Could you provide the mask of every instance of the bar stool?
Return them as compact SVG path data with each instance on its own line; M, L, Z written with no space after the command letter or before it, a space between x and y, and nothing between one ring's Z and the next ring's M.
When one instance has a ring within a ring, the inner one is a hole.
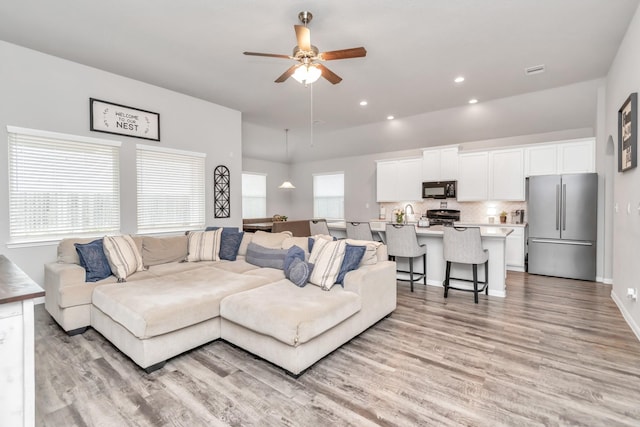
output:
M348 239L359 240L374 241L373 236L369 222L346 222L346 233Z
M489 255L488 251L483 248L481 240L480 228L476 227L444 227L443 244L443 248L444 258L446 262L446 272L444 284L444 297L447 298L449 289L465 291L474 293L474 302L478 304L478 294L484 291L488 296L488 263ZM472 264L473 280L455 278L450 276L451 263ZM461 288L450 286L450 279L473 282L473 289ZM479 283L477 269L479 264L485 264L485 281ZM479 284L483 285L481 289L477 289Z
M414 281L418 281L422 279L425 286L427 285L426 278L426 245L419 245L418 242L415 227L412 225L386 224L385 232L387 249L388 255L394 259L398 257L409 259L409 272L398 270L401 273L409 273L409 280L411 284L411 292L413 292L413 287ZM421 256L423 261L423 273L414 273L413 268L414 258ZM397 280L405 281L407 280L398 278Z
M326 219L313 219L309 221L310 231L310 235L312 236L320 234L325 235L331 235L327 224Z

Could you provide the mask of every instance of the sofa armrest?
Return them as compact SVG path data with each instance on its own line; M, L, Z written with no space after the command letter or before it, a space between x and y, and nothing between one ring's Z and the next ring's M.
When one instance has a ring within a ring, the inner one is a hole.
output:
M45 284L47 288L52 290L61 288L66 286L85 282L86 272L84 268L77 264L59 263L47 263L45 266Z
M362 296L369 291L369 288L380 288L386 292L392 290L395 297L397 285L396 280L396 263L392 261L382 261L372 265L368 265L362 266L357 269L347 273L344 279L344 286L345 290L354 292Z

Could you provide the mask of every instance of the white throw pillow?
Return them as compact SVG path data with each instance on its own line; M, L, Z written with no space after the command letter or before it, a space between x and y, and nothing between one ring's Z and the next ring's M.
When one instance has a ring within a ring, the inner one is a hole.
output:
M316 239L308 261L314 265L309 282L320 287L324 290L330 290L335 283L344 258L346 244L345 240L331 241L323 239Z
M190 232L188 236L188 251L187 260L188 262L209 261L220 261L219 255L221 239L223 228L217 228L219 229L208 231L200 231Z
M118 236L105 236L103 240L103 245L104 251L113 274L117 277L119 282L125 282L126 278L136 272L145 270L141 255L136 244L131 236L127 235L122 235Z

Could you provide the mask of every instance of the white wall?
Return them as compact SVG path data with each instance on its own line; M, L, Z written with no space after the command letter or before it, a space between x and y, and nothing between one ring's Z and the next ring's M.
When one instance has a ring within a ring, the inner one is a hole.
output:
M284 180L290 180L289 173L289 165L287 164L256 159L245 158L243 160L243 172L263 173L267 175L267 197L266 216L271 217L276 214L287 216L290 220L299 219L291 215L291 197L293 190L278 189L278 186L282 184Z
M296 218L308 218L313 216L312 176L315 173L322 173L340 171L345 172L345 218L351 220L366 220L378 217L379 212L376 200L376 160L422 156L422 148L412 150L392 151L375 154L355 156L335 159L296 163L291 166L291 176L297 188L292 193L292 210ZM593 136L593 128L571 129L563 131L478 141L465 142L459 145L460 151L539 143Z
M122 141L120 161L121 197L121 232L136 233L136 187L135 144L147 144L206 153L206 224L237 225L241 224L241 193L239 186L232 188L231 219L215 220L213 212L213 168L222 163L230 169L232 182L240 183L242 166L241 139L241 116L239 112L191 97L0 41L0 146L0 162L5 172L7 167L7 125ZM161 139L160 143L140 139L89 131L89 101L91 97L160 113ZM56 259L56 245L9 248L9 208L4 202L0 210L0 252L8 257L38 283L43 284L43 265ZM8 173L0 173L0 200L8 200Z
M626 297L627 288L636 288L640 292L640 209L640 167L621 173L617 172L618 141L617 112L629 95L634 92L640 92L640 34L640 7L634 16L607 76L606 99L606 136L612 138L615 156L609 156L616 166L608 169L608 179L613 179L613 204L619 207L618 211L613 210L611 217L613 232L613 281L612 296L619 306L623 314L640 339L640 301L632 301ZM630 213L626 212L629 205Z

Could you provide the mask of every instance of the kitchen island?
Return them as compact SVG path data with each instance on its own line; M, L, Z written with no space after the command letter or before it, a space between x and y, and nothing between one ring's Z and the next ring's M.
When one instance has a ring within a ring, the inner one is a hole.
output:
M506 297L506 237L514 231L511 227L494 227L480 227L483 247L489 251L489 295L499 297ZM442 286L445 278L445 262L443 254L443 226L432 226L427 228L416 227L416 232L419 244L426 244L427 250L427 285ZM471 279L472 275L470 266L452 264L451 276ZM346 222L333 222L328 224L331 234L339 238L346 237ZM371 221L370 225L373 233L378 233L382 241L385 241L385 231L386 223L382 221ZM408 270L408 261L404 259L398 259L398 270ZM422 273L422 262L418 260L414 262L414 270ZM451 281L458 287L472 287L468 282ZM484 264L478 267L478 274L479 278L484 278Z

